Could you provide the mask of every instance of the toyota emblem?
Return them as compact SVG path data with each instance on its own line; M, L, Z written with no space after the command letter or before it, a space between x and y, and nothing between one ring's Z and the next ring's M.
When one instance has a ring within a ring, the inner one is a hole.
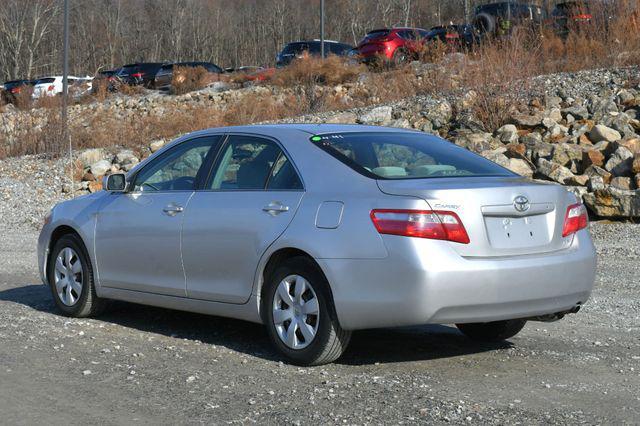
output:
M514 200L514 208L519 212L526 212L530 207L530 203L527 197L523 196L517 196Z

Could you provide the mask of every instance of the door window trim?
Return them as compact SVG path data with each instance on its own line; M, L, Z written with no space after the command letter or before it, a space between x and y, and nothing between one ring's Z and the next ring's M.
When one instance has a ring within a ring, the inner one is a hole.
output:
M215 158L210 165L206 179L203 179L201 183L196 190L200 192L291 192L306 192L306 186L301 174L296 164L292 161L291 156L278 139L268 136L259 134L240 132L230 132L225 134L219 145ZM206 188L211 184L225 150L229 144L232 136L239 136L250 137L263 140L269 143L275 144L281 151L280 155L284 155L291 164L302 186L302 189L267 189L268 183L275 164L271 167L269 174L262 189L212 189Z

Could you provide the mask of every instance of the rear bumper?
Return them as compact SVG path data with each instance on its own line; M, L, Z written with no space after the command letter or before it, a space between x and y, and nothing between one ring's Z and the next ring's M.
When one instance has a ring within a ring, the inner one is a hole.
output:
M596 262L593 244L587 230L578 233L569 249L547 254L511 257L474 259L461 257L445 242L403 237L384 236L390 255L386 259L378 260L344 259L318 259L331 285L339 321L344 329L360 329L433 323L459 323L482 322L531 317L567 311L586 302L593 288Z
M358 51L359 56L366 62L370 62L383 58L391 59L393 56L394 50L391 45L375 44L369 44L371 45L366 45L359 48Z

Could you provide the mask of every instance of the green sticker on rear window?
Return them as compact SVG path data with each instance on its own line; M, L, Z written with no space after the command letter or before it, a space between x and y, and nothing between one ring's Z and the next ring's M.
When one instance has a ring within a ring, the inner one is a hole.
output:
M322 140L323 139L319 136L315 136L311 137L311 140L315 142L318 142Z

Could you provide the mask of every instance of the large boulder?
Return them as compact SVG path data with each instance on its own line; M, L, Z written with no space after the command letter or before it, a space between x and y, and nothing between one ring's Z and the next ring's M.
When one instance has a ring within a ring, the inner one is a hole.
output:
M465 132L458 135L453 142L457 145L477 153L494 149L500 144L495 141L490 133L479 132L469 133Z
M605 165L605 169L610 172L615 176L623 176L630 175L632 170L633 161L634 155L626 148L621 146L617 149L609 159Z
M538 126L542 124L542 119L543 121L544 115L540 112L532 114L525 114L517 113L512 116L512 120L516 125L520 127L533 128Z
M516 126L512 124L507 124L496 131L496 136L501 142L506 143L513 143L517 142L519 137L518 134L518 130Z
M91 165L90 167L90 171L93 176L97 178L104 175L106 172L111 170L111 162L107 160L99 160Z
M359 117L359 122L363 124L374 124L383 125L387 124L392 120L392 116L393 110L391 106L381 106L371 109L370 111L366 112Z
M602 125L595 125L591 130L589 134L590 139L594 144L601 141L614 142L622 139L622 135L617 131L606 126Z
M587 167L584 172L584 174L590 177L592 177L597 176L602 178L604 183L609 184L614 176L611 173L600 167L592 165L592 166Z
M583 159L583 150L580 146L572 144L561 144L556 146L553 153L552 161L558 164L565 166L569 166L572 162L581 163Z
M629 190L634 189L633 186L633 182L631 178L627 177L614 177L612 180L610 185L615 188L625 190Z
M583 199L588 208L600 217L615 218L623 218L640 217L640 190L630 191L621 190L613 187L607 187L609 188L596 190L595 192L584 195Z
M574 174L567 168L561 165L554 163L543 158L539 158L537 162L537 169L536 173L543 178L557 182L563 184L570 184L570 182L574 182Z
M122 150L117 153L115 157L115 163L119 165L122 170L128 171L134 167L140 161L138 157L130 150Z
M605 157L602 152L595 149L590 149L583 152L582 163L583 167L588 167L592 165L600 167L603 167L605 162Z
M160 140L155 140L150 143L149 146L151 153L154 153L160 149L165 145L165 141L162 139L158 139Z
M579 120L588 119L590 116L588 109L581 105L575 104L570 107L566 108L565 107L562 111L563 116L571 115L574 118Z
M438 129L443 127L449 123L452 117L453 111L452 107L447 101L443 101L428 109L425 115L428 120L432 123L434 128Z
M533 171L528 162L522 159L514 158L510 158L508 161L507 168L513 172L525 177L532 178L533 176Z
M101 160L105 159L107 157L107 153L102 149L98 148L89 149L82 152L78 155L78 159L81 163L84 169L90 168L92 164L96 163Z

